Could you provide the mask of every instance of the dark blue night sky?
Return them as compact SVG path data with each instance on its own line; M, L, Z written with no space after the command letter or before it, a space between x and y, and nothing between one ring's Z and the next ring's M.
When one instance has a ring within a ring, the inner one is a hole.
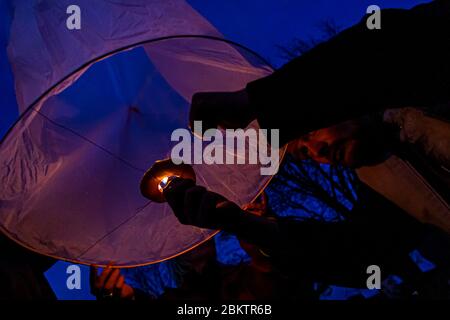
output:
M286 44L294 38L307 38L315 35L318 31L317 27L320 22L327 19L333 19L339 26L348 27L358 22L366 12L368 6L375 4L382 8L410 8L418 4L431 1L417 0L286 0L265 0L261 1L249 0L244 1L240 0L212 1L206 0L188 0L188 2L212 23L226 37L245 45L263 55L278 66L282 63L276 46Z
M305 38L317 36L318 30L318 24L324 20L331 19L344 28L352 25L360 20L369 5L375 4L383 8L409 8L417 4L428 2L423 0L378 0L374 1L364 0L221 0L187 0L190 4L215 26L226 38L242 44L256 51L272 62L276 66L280 66L283 62L276 45L285 45L295 38ZM2 136L17 117L13 80L6 54L6 46L8 39L8 26L11 21L3 20L0 24L0 136ZM64 263L57 263L47 274L60 298L72 299L79 298L88 298L87 269L83 269L85 277L82 284L83 290L75 292L69 292L65 287L66 276ZM0 0L0 11L10 10L8 1Z

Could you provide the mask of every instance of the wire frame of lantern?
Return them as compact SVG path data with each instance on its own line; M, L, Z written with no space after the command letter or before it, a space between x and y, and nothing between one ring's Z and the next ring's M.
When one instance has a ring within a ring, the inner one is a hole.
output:
M30 250L59 259L85 264L106 265L110 263L117 267L132 267L159 262L179 255L210 239L218 231L180 225L165 202L148 201L141 193L139 187L143 175L155 161L168 158L172 147L171 134L176 128L187 128L190 101L193 94L200 91L234 91L243 88L248 82L270 74L273 70L267 62L256 53L236 43L215 37L189 35L160 38L142 42L118 49L88 62L51 87L25 111L1 142L0 151L0 229L5 235ZM260 175L260 165L217 165L193 164L196 182L240 205L245 205L257 197L270 181L270 177Z

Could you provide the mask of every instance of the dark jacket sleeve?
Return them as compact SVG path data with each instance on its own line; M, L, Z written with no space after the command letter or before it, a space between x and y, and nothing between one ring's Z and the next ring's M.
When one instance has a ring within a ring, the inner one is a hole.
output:
M399 275L398 263L408 258L411 251L416 248L424 232L424 226L377 193L365 186L361 186L360 195L361 203L354 206L350 219L335 223L329 223L310 219L301 221L291 218L280 218L272 219L254 216L250 214L243 214L239 220L232 225L226 226L225 230L234 233L241 239L259 246L270 255L274 264L285 273L294 275L300 273L318 280L346 286L364 286L367 278L366 268L373 264L380 266L387 276L391 271Z
M418 6L410 10L389 9L381 11L381 30L369 30L366 25L366 18L356 25L342 32L335 37L290 62L269 76L247 84L247 90L252 107L256 110L258 121L263 128L280 130L282 144L294 139L306 133L366 114L394 107L414 106L421 107L450 101L450 1L444 0Z

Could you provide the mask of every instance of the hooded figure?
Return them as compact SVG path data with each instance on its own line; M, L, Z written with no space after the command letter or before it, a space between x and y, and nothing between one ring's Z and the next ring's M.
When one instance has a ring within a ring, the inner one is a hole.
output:
M391 9L381 11L382 22L381 29L370 30L365 20L290 62L269 76L250 83L241 91L229 93L198 93L193 98L191 109L191 120L202 120L210 126L243 127L256 118L262 128L280 130L281 145L291 142L289 149L294 155L311 157L321 162L336 163L355 167L361 180L389 200L422 222L431 224L450 234L450 213L448 196L450 188L450 126L448 122L450 95L450 4L446 1L436 1L408 10Z
M375 149L377 145L392 145L386 160L368 164L367 159L356 165L361 180L422 222L432 224L450 233L450 213L448 196L450 188L450 126L444 115L449 113L450 87L450 5L449 1L436 1L430 4L421 5L409 10L385 10L381 12L382 26L380 30L369 30L365 20L291 62L270 76L249 84L246 90L258 120L263 128L280 128L282 142L287 142L309 133L369 114L373 114L371 122L375 123L378 116L380 124L371 127L380 140L372 139L365 142L367 147ZM412 107L429 108L425 111L398 108ZM398 143L392 141L397 132L400 138ZM273 112L273 105L277 105L277 113Z

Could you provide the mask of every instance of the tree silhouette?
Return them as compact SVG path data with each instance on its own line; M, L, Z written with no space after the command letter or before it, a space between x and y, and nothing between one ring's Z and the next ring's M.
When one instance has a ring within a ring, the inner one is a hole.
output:
M333 19L325 19L316 26L319 30L319 36L314 37L310 36L306 39L294 38L291 42L286 45L280 45L276 46L280 53L280 57L285 60L289 61L307 52L319 44L328 40L332 38L338 34L342 29Z
M287 155L278 173L273 179L267 190L270 202L271 209L281 216L294 216L304 219L313 219L330 222L336 222L341 220L350 218L352 209L358 200L358 180L355 174L352 170L338 166L332 166L318 163L311 160L298 161L289 155Z
M287 155L278 173L273 179L267 190L270 200L271 208L279 215L291 215L306 219L312 218L317 220L333 222L349 218L353 206L357 201L358 179L352 170L339 166L332 166L321 164L311 160L296 160L292 157ZM342 29L333 19L326 19L318 24L319 36L305 39L294 38L287 46L277 46L283 59L289 61L307 52L319 44L336 36Z

